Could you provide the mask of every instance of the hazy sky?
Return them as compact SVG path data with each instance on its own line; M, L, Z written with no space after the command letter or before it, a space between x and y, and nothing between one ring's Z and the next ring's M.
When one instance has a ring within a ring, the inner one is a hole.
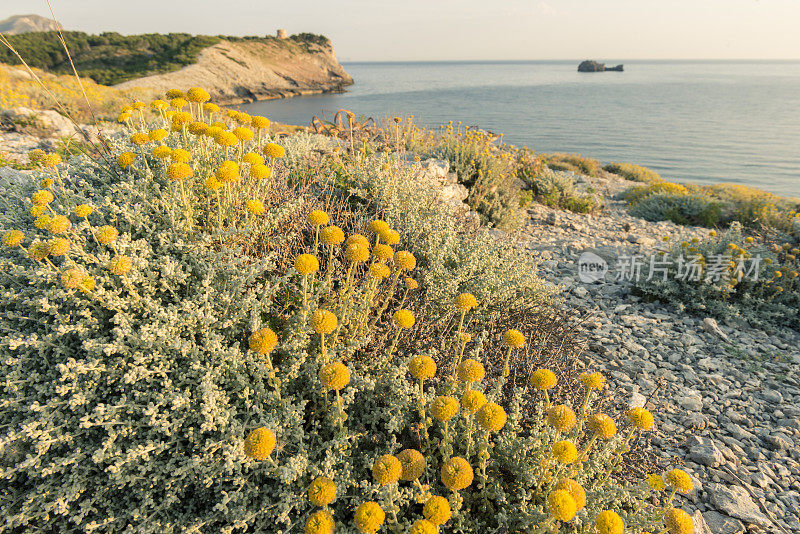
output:
M800 58L800 0L373 0L132 0L52 0L56 15L67 29L132 33L176 31L207 34L252 35L272 34L279 27L293 33L305 31L324 34L332 39L340 61L369 60L568 59L707 58ZM50 16L44 0L1 0L0 20L10 15L34 13Z

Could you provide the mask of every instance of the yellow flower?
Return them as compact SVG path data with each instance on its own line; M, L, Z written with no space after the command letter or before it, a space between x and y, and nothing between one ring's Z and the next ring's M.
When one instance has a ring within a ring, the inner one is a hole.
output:
M467 359L461 362L457 368L457 375L459 379L464 382L476 382L482 380L485 376L485 368L481 363L473 359Z
M448 500L440 496L431 496L424 505L423 510L423 515L427 520L436 525L441 525L449 521L452 516L452 512Z
M375 460L372 471L373 476L380 485L388 485L396 483L400 478L402 470L402 464L395 456L389 455L384 455Z
M610 510L604 510L599 513L595 519L595 525L599 534L623 534L624 530L624 523L621 518L617 513Z
M283 158L285 155L285 151L284 147L274 143L268 143L262 148L262 152L268 157L273 158Z
M319 263L316 257L310 254L299 254L295 260L295 268L300 275L308 275L317 272L319 268Z
M269 128L271 123L269 119L265 117L261 116L253 116L252 118L251 125L255 128L260 129L264 129Z
M667 473L666 479L670 486L671 486L679 492L683 494L687 494L691 492L693 488L693 484L691 478L686 472L679 469L673 469Z
M412 278L408 277L407 276L404 280L404 284L407 289L410 290L414 290L418 288L418 284L417 281Z
M433 401L430 408L431 414L434 418L442 422L450 421L458 412L460 408L458 400L450 396L438 396Z
M403 270L413 270L416 266L416 259L413 254L407 251L399 251L394 254L394 262L398 269Z
M156 142L160 142L168 136L168 132L163 129L155 129L149 132L148 136L150 140Z
M468 293L462 293L457 296L455 300L455 305L458 310L463 312L468 311L473 308L477 306L477 300L472 294Z
M434 361L431 357L424 355L418 355L411 359L408 364L409 371L413 377L418 380L426 380L431 378L435 375L437 367Z
M144 145L150 142L150 136L146 133L142 133L138 132L130 135L130 142L135 145L140 146Z
M92 207L87 204L82 204L78 206L73 210L74 215L78 217L85 218L89 216L93 211Z
M43 161L46 156L46 154L43 150L39 149L34 149L28 153L28 158L30 162L35 164Z
M443 484L449 489L453 491L460 491L470 486L474 477L473 469L466 460L460 457L453 457L442 465L440 476Z
M46 178L41 180L39 185L43 188L49 188L53 186L55 181L51 178Z
M3 236L2 241L3 245L11 247L20 246L24 239L24 233L18 230L8 230Z
M45 206L37 205L33 205L30 211L30 214L35 217L41 217L45 210ZM38 226L36 227L42 228L46 227L46 225L42 226Z
M215 191L224 186L215 176L209 176L204 183L205 187Z
M366 237L360 234L354 234L349 236L345 242L345 246L349 246L353 244L358 244L366 248L369 248L370 244Z
M83 279L81 283L81 288L87 291L91 291L95 289L96 285L96 281L93 277L86 275Z
M655 491L663 491L665 488L665 484L664 479L659 475L655 474L651 474L647 476L647 481L651 489Z
M111 273L117 275L124 275L131 271L132 265L132 261L128 256L119 255L110 260L108 268Z
M69 251L70 245L70 241L64 238L54 238L50 240L48 245L49 249L49 254L52 256L60 256L64 255Z
M523 334L519 331L515 329L508 329L503 335L503 341L506 346L512 348L520 348L524 347L525 343L525 339Z
M338 327L338 321L336 315L329 311L318 307L311 316L310 322L315 332L321 334L330 334Z
M60 155L56 153L49 153L44 157L43 164L46 167L54 167L62 163L62 159Z
M96 232L96 237L99 243L103 244L107 244L112 243L118 238L119 233L117 229L110 226L106 225L99 228Z
M309 516L306 522L304 530L304 534L333 534L335 526L335 523L331 513L326 510L319 510Z
M165 110L169 105L166 101L159 99L157 99L152 101L150 105L151 109L156 110Z
M146 104L140 101L136 101L131 104L132 109L137 110L142 110L146 108Z
M263 427L261 427L250 432L244 441L244 451L246 456L250 458L258 461L267 459L274 449L276 444L276 437L273 431Z
M602 374L597 372L589 373L583 372L579 377L580 381L588 388L593 390L597 390L602 389L605 385L606 381Z
M654 424L654 419L650 411L640 407L635 407L629 410L628 415L630 420L636 428L647 431L652 429Z
M313 505L322 507L332 503L336 497L336 485L332 480L326 477L318 477L310 484L308 491L308 499Z
M576 481L571 479L565 478L560 481L555 487L555 490L560 490L568 492L575 502L578 511L582 510L586 504L586 495L584 490L580 484Z
M178 148L171 151L170 156L173 162L180 163L186 163L191 160L191 153L183 149Z
M45 259L49 254L49 248L47 244L43 242L36 241L29 246L28 251L28 255L32 260L37 261L41 261Z
M504 409L499 405L493 402L489 402L485 404L477 411L476 416L477 421L480 427L487 431L499 431L506 423L507 419L507 415Z
M361 534L375 534L379 531L385 520L385 514L378 503L370 501L362 504L356 509L355 516L355 523L356 527Z
M61 273L61 281L63 286L67 289L73 289L77 288L86 277L85 273L79 269L75 268L70 268Z
M224 130L218 132L214 135L214 139L217 144L223 147L229 147L238 145L239 141L238 137L232 132Z
M329 223L329 218L328 214L324 211L320 210L312 210L309 214L307 219L309 223L315 226L320 226L325 225Z
M554 443L552 447L552 454L561 464L570 464L577 459L577 447L570 441L566 440L562 440Z
M185 94L183 92L177 89L169 89L165 94L166 97L170 99L178 98L182 98Z
M48 227L49 231L54 234L59 234L67 232L71 227L71 223L68 218L62 215L51 218Z
M187 90L186 94L187 98L190 102L200 103L204 103L210 100L210 96L208 92L201 88L197 87L194 87Z
M533 387L539 390L548 390L554 387L557 383L557 379L554 373L548 369L538 369L530 376L530 382Z
M564 405L554 405L547 410L547 421L549 425L562 432L569 432L576 425L576 417L574 411L570 408Z
M237 112L235 116L233 117L238 123L247 125L251 123L252 119L250 115L244 112Z
M337 226L329 226L322 229L320 233L320 237L323 242L329 245L334 245L342 243L344 240L344 234L341 228Z
M249 173L250 176L259 180L265 179L270 177L272 172L270 168L263 164L258 163L251 165Z
M164 159L171 156L171 150L168 146L164 145L161 145L154 147L152 153L155 158Z
M412 525L409 531L409 534L436 534L438 530L437 526L433 523L425 519L421 519L415 521Z
M364 262L369 259L369 248L359 243L353 243L347 246L345 254L348 261L356 263Z
M373 220L369 225L370 230L374 233L380 235L380 233L390 229L388 225L385 221L377 219L379 220Z
M617 430L614 422L612 418L605 414L599 413L601 414L594 414L589 418L588 427L593 430L598 437L602 439L609 439L615 435Z
M236 127L232 132L237 138L240 142L244 142L252 140L254 136L254 134L252 130L248 128L244 127Z
M675 508L672 508L666 512L664 519L664 523L670 534L694 534L694 528L693 521L688 513L683 510Z
M380 239L384 243L391 246L398 244L400 241L400 237L399 233L391 229L387 228L379 232Z
M426 464L424 456L418 451L414 449L405 449L396 455L402 466L401 471L400 480L409 482L419 479L424 472Z
M222 162L222 163L215 173L216 176L220 182L225 183L231 182L237 180L239 177L239 168L238 164L232 161L227 160Z
M378 279L378 281L382 280L390 276L391 273L389 267L382 263L375 263L370 266L369 271L369 275L374 278Z
M547 500L549 513L558 520L563 521L571 521L575 516L577 509L576 503L572 496L567 491L561 490L553 490L548 496Z
M488 402L485 396L482 392L475 390L468 390L462 395L461 404L464 411L470 414L474 414Z
M263 328L254 332L248 339L248 343L250 350L260 354L267 354L272 351L278 342L277 334L269 328Z
M45 206L51 203L55 199L52 193L46 190L40 190L30 196L32 204L39 206Z
M264 160L262 156L254 152L249 152L244 155L241 162L253 165L264 165Z
M193 175L193 169L188 164L184 163L173 163L168 166L167 175L171 180L176 181L180 181L189 178Z
M170 102L170 106L174 108L179 110L185 107L188 103L186 100L181 97L174 97L176 98L172 98Z
M340 362L333 362L322 367L319 372L319 377L321 382L326 389L330 391L339 391L348 385L350 380L350 371L345 365Z
M265 209L263 204L260 200L256 199L251 199L246 201L246 208L251 214L258 215L264 213Z
M37 218L34 222L35 226L40 229L45 229L50 226L51 219L48 215L44 214L37 217Z
M120 167L124 168L132 165L135 160L135 155L131 152L124 152L118 156L117 161Z
M394 312L393 319L396 325L401 329L407 329L412 327L415 323L415 318L412 312L406 309L401 309Z
M381 244L376 244L373 250L373 254L379 261L383 262L387 261L393 257L394 253L393 249L389 245Z

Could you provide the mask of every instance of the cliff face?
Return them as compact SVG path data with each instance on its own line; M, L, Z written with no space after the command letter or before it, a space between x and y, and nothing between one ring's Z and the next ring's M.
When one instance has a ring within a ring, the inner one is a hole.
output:
M124 89L139 87L156 89L161 92L171 88L185 89L194 86L204 87L218 103L231 104L317 93L342 91L354 82L338 62L331 44L285 39L273 39L268 41L242 40L226 40L202 50L197 62L177 71L130 80L114 87Z
M59 29L55 21L38 15L30 14L32 15L16 15L0 21L0 32L9 35L15 35L24 33L35 32L53 31Z

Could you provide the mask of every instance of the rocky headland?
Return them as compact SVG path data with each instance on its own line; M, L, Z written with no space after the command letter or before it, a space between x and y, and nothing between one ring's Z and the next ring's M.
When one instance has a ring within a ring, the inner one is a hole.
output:
M617 65L613 67L608 67L604 64L596 61L590 60L585 60L579 64L578 68L578 72L604 72L606 71L623 72L623 65L621 64Z

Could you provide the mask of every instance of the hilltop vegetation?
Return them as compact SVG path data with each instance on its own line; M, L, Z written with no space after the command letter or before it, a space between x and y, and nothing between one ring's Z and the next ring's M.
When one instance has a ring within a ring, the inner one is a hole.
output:
M112 85L146 76L174 71L196 62L202 50L223 40L235 41L252 40L266 42L282 42L275 37L246 37L198 36L184 33L125 35L113 32L106 32L96 35L70 31L63 34L76 68L84 76L90 77L99 84ZM30 65L57 74L67 74L73 71L56 32L36 32L7 36L9 41ZM288 38L297 43L328 43L327 37L311 34L298 34ZM15 65L21 62L11 50L4 47L0 52L0 62Z

